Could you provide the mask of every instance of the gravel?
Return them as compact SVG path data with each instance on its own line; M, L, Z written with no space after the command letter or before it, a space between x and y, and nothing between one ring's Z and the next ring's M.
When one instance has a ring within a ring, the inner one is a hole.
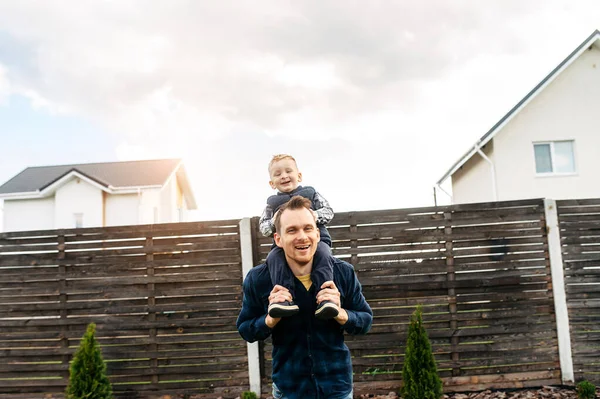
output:
M442 399L535 399L539 398L550 399L577 399L577 394L574 388L565 388L548 386L538 389L528 389L504 391L494 391L488 390L479 392L463 393L455 393L443 395ZM396 392L391 392L387 395L364 394L359 396L360 399L400 399ZM596 397L600 399L600 390L597 390Z

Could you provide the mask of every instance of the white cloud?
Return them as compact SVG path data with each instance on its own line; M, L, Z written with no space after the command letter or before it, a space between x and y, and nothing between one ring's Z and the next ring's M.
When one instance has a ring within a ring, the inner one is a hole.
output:
M6 68L0 62L0 106L6 103L11 91L10 84L6 71Z
M210 134L223 136L235 129L258 129L284 135L296 135L299 120L306 117L307 127L322 126L320 137L341 136L330 126L345 125L391 108L413 114L415 109L429 107L429 99L421 96L421 85L443 79L479 54L524 53L530 41L522 39L531 29L531 18L562 10L562 3L533 2L524 5L517 1L488 2L466 1L455 3L433 0L420 4L377 1L370 7L333 1L321 2L306 1L290 4L270 0L259 7L249 4L128 1L119 2L71 1L46 2L42 1L5 2L0 5L0 25L18 42L31 48L30 67L13 73L16 88L57 112L72 112L96 119L113 131L130 132L133 126L145 126L155 117L163 128L181 128L183 118L193 125L199 122L189 114L202 114L201 119L215 124ZM177 111L151 109L157 95L168 99L170 105L179 107ZM580 40L583 35L570 32L568 36ZM548 36L532 32L540 38ZM495 67L490 63L481 67Z
M127 141L123 141L117 146L116 150L117 158L122 161L133 160L153 159L162 158L161 154L157 153L154 149L150 149L144 145L139 145L131 144Z
M366 5L360 2L303 0L298 2L208 2L128 0L116 1L75 0L43 1L0 2L0 27L18 49L27 49L26 56L8 50L0 53L0 100L7 90L28 96L36 106L92 120L106 131L123 137L116 153L120 159L183 156L199 187L215 191L237 189L260 202L269 192L265 167L271 154L289 151L301 159L306 177L335 202L337 208L394 207L432 204L431 186L460 155L599 25L600 7L596 1L480 0L403 2L375 0ZM241 207L227 200L202 198L201 205L219 215ZM349 194L347 188L358 185L362 188ZM373 199L372 191L387 193Z
M281 71L280 70L275 79L288 86L295 87L303 87L315 90L328 90L341 85L342 83L335 71L335 65L325 62L320 63L300 64L292 64L284 66Z

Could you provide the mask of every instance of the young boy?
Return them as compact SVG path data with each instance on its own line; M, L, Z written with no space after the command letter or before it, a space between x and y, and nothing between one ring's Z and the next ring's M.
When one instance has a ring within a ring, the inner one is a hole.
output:
M308 186L304 187L299 185L302 180L302 175L298 170L296 162L292 156L285 154L274 155L269 164L270 186L278 191L276 195L270 196L267 200L267 204L260 219L259 225L261 233L265 236L272 236L274 232L273 218L280 206L287 202L294 196L302 196L311 200L312 208L320 234L320 240L314 257L311 275L298 278L308 291L314 282L318 291L324 282L333 280L333 267L331 251L331 238L325 226L330 222L334 215L333 211L328 202L313 188ZM287 265L285 255L282 249L273 244L273 248L267 256L266 263L273 285L280 285L288 289L293 298L295 297L294 284L294 276L291 270ZM268 311L269 315L274 318L291 316L299 311L299 307L292 302L270 304ZM314 314L317 318L326 320L338 316L337 306L329 301L323 301L318 306Z

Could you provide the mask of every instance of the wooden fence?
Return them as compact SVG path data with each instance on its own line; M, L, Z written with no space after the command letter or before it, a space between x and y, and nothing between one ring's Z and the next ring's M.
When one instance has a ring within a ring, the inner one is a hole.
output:
M151 398L166 394L202 394L214 398L220 393L235 396L248 388L248 366L246 345L239 337L234 323L241 307L241 283L242 279L238 220L212 222L10 233L0 233L0 398L42 398L44 393L62 397L68 378L68 367L71 356L90 322L97 323L97 335L107 362L111 382L117 398Z
M600 199L589 199L587 200L571 200L557 201L565 279L570 332L572 347L574 372L577 380L586 379L600 385Z
M449 206L445 207L342 213L336 215L329 228L334 241L334 255L352 263L363 286L363 291L374 312L374 322L371 332L365 336L347 336L346 341L352 352L356 392L388 392L400 386L407 327L411 314L419 303L424 306L424 319L434 350L445 391L479 390L491 387L511 388L561 383L545 225L543 200L522 201ZM268 339L264 348L263 391L269 391L270 377L271 345ZM266 257L272 240L259 238L255 246L257 261Z
M175 224L29 232L0 233L0 399L64 397L69 361L88 323L94 321L117 398L158 398L164 395L197 395L208 398L233 398L251 387L250 350L234 328L241 304L242 264L248 264L246 241L251 248L255 265L270 251L271 239L260 237L255 217L249 227L240 228L239 220ZM425 320L446 391L462 391L492 388L514 388L561 383L561 368L547 227L547 211L542 200L518 201L410 209L338 213L330 226L335 255L352 263L374 312L373 329L366 335L345 339L353 354L355 393L386 392L400 387L406 333L410 315L418 304L423 305ZM558 214L568 310L575 376L600 383L600 326L600 200L558 201ZM259 352L260 383L263 394L270 391L271 342L267 339Z

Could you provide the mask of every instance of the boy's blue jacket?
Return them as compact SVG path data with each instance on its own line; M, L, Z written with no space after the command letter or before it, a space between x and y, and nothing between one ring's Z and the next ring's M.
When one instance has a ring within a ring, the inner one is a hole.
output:
M279 192L275 195L268 197L266 206L260 219L259 224L261 232L264 236L272 236L275 230L273 224L272 218L279 207L290 200L294 196L301 196L311 201L311 209L315 210L318 214L317 225L321 236L320 240L331 247L332 245L332 240L326 226L332 219L334 215L333 210L326 199L321 195L311 186L299 186L295 189L288 193Z

